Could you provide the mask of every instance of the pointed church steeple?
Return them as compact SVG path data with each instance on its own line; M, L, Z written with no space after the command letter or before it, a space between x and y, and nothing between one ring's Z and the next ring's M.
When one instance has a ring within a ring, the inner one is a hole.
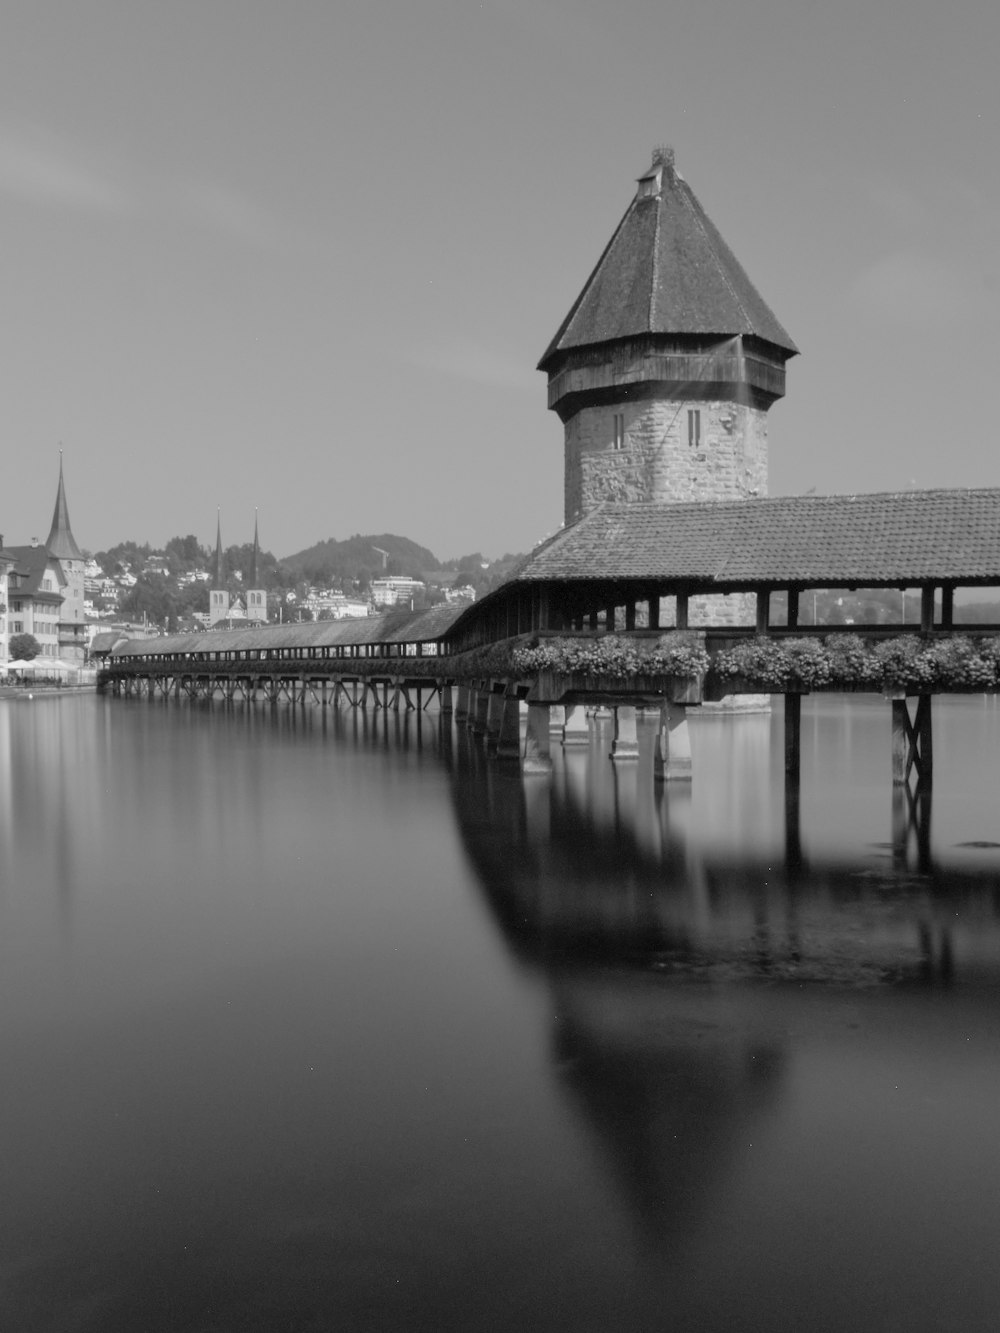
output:
M215 588L222 588L224 585L223 555L221 537L221 510L217 509L217 536L213 574Z
M257 511L255 507L255 522L254 535L249 574L249 583L251 587L256 587L258 582L258 563L259 547Z
M225 586L221 534L221 511L217 509L217 535L212 586L209 592L209 628L225 623L230 613L230 596Z
M253 624L264 624L268 623L267 594L264 588L259 587L259 553L258 516L255 508L254 536L249 574L249 586L246 593L246 609L248 621Z
M74 560L83 561L84 557L74 538L70 524L64 486L62 451L60 448L59 478L55 506L51 528L45 547L51 555L61 560Z

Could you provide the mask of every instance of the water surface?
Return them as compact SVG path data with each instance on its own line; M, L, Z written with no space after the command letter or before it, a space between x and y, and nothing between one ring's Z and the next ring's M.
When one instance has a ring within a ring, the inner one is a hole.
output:
M996 1109L1000 1102L1000 849L1000 710L977 696L936 706L933 807L893 804L887 704L830 699L806 702L799 836L791 857L781 779L781 714L696 723L694 784L656 793L647 763L615 769L606 722L595 726L590 752L558 752L552 779L524 780L436 717L81 698L0 703L0 1129L5 1147L0 1196L0 1316L5 1327L29 1330L514 1329L995 1329L1000 1319L993 1253L1000 1212Z

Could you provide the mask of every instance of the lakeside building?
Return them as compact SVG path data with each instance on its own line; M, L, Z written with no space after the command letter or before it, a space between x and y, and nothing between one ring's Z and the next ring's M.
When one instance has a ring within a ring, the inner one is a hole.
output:
M72 533L65 493L62 459L60 455L58 487L51 528L46 543L40 544L34 539L29 545L4 548L5 558L11 562L7 577L7 637L20 633L31 633L39 643L42 655L59 658L72 665L82 666L86 657L87 637L85 602L85 558Z
M0 668L4 667L9 658L8 645L9 641L8 620L8 573L15 562L3 548L3 538L0 534Z

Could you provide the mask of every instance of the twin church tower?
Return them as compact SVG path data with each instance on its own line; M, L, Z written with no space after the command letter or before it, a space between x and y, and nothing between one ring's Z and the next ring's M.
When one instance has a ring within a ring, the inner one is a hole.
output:
M785 364L798 351L676 169L671 149L656 149L650 168L639 177L637 192L582 291L538 364L548 377L548 406L558 414L565 427L565 524L572 523L603 502L668 502L742 499L768 494L767 411L785 391Z

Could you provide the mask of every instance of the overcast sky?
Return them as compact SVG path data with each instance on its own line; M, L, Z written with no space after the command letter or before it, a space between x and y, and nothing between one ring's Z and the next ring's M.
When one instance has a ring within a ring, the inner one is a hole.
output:
M716 1L710 0L155 0L2 0L0 7L0 248L3 447L0 528L9 544L47 535L62 443L73 532L86 548L193 532L211 544L219 505L226 545L250 540L257 506L262 544L281 556L328 537L389 530L429 545L440 556L525 550L562 521L562 431L535 366L627 206L654 144L673 144L679 168L802 353L789 364L787 397L770 411L772 494L996 485L1000 283L1000 6L993 0Z

